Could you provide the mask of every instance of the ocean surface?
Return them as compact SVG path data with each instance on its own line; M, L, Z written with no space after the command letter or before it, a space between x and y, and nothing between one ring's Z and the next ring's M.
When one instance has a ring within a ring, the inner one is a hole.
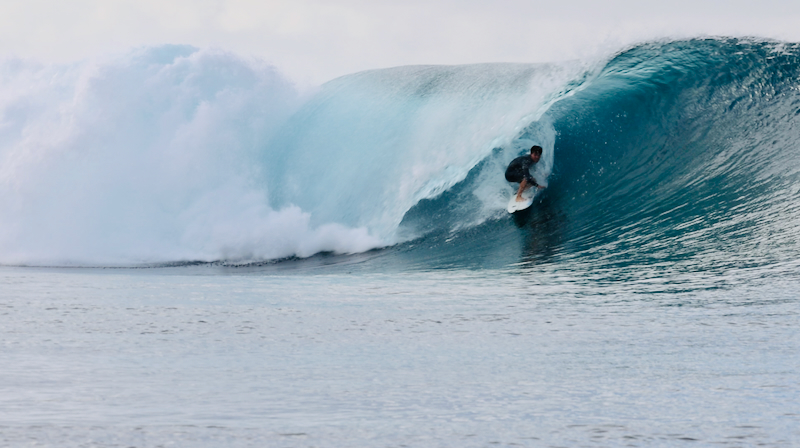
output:
M345 75L311 91L300 91L274 67L229 53L182 46L142 48L114 58L57 66L7 59L0 68L0 446L103 447L368 447L799 446L800 430L800 44L752 39L717 38L644 43L594 60L554 64L495 64L397 67ZM545 149L534 176L546 187L528 212L512 216L503 209L514 188L502 178L506 164L535 144Z

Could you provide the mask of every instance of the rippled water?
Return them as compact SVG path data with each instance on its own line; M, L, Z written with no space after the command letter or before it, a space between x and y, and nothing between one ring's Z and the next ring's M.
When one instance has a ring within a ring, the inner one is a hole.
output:
M236 446L321 447L366 446L478 447L483 446L674 446L689 441L708 446L796 446L800 441L799 283L789 276L660 293L645 282L594 283L542 268L493 271L448 270L390 274L316 268L307 263L297 272L279 269L226 269L208 266L134 270L0 268L0 315L3 361L0 370L0 446L205 447Z

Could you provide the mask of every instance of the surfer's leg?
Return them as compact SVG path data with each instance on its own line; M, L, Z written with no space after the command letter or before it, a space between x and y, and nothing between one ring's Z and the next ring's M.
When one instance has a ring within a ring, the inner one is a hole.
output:
M520 201L523 200L522 195L521 197L522 194L529 185L528 184L527 179L523 178L518 190L516 198L516 201Z

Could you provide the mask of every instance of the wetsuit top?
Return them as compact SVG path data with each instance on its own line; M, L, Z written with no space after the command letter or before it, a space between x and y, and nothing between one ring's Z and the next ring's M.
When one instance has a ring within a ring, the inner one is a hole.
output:
M536 186L537 184L530 173L530 168L535 164L529 155L521 156L512 160L507 169L505 175L507 181L521 183L523 179L527 179L530 184Z

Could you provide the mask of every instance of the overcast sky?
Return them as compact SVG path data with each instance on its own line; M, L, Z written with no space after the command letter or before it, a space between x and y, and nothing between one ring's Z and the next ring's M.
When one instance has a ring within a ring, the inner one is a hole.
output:
M67 62L121 52L137 46L168 43L220 48L269 60L291 78L306 84L323 82L338 76L366 69L413 64L454 64L484 62L543 62L588 57L645 39L702 35L746 35L800 41L800 1L773 0L749 1L678 0L653 2L637 0L569 0L531 1L509 0L395 0L23 0L0 0L0 57L32 58L45 62Z

